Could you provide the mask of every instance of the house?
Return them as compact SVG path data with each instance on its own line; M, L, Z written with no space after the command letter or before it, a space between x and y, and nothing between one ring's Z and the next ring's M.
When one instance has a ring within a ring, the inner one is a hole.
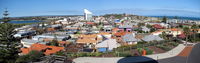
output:
M37 35L32 37L32 40L42 41L46 42L50 42L54 39L58 40L59 41L65 41L71 38L71 36L69 35L62 35L48 34L44 34L40 35Z
M155 40L156 41L165 40L160 37L158 36L160 35L148 35L146 36L145 36L141 39L148 42L149 41L154 41Z
M177 35L179 35L184 31L179 30L181 29L174 28L170 28L172 29L168 29L166 32L166 34L173 35L173 37L177 37Z
M36 30L29 30L27 31L21 31L17 32L14 36L16 38L21 38L31 36L36 35Z
M33 44L37 43L41 44L45 44L49 42L44 42L36 40L28 39L22 39L20 42L22 43L23 47L29 47Z
M142 29L142 31L146 32L150 32L150 29L145 26L141 27Z
M47 28L46 30L49 32L53 32L57 30L53 28Z
M76 43L81 44L85 44L87 46L96 45L98 41L101 41L101 38L98 37L97 34L90 34L88 35L82 34L80 35L79 35L77 40Z
M60 47L61 46L65 46L70 44L72 42L62 41L58 41Z
M157 29L164 29L166 27L164 27L159 24L154 24L153 27Z
M76 43L81 44L87 44L85 45L96 44L97 42L97 40L93 39L82 38L81 40L81 38L77 40Z
M124 31L120 32L122 31L115 33L114 36L117 37L121 37L125 35L125 34L132 33L130 32L122 32Z
M68 32L65 33L69 34L73 34L78 32L79 31L79 27L67 26L64 28L63 29Z
M122 37L123 41L127 43L128 44L137 44L138 41L142 41L139 39L137 39L135 33L131 33L133 34L127 34Z
M158 30L158 31L153 32L150 34L154 35L158 35L163 34L161 33L165 31Z
M198 33L200 33L200 29L189 29L192 31Z
M112 36L112 34L107 32L101 32L97 34L98 38L102 38L102 36L106 38L111 38Z
M115 48L119 47L121 45L115 41L117 40L115 39L108 39L106 40L105 40L97 44L96 47L99 52L102 52L111 51Z
M50 55L60 51L64 50L64 47L51 46L43 45L45 44L34 43L36 44L32 44L29 48L21 48L22 53L21 51L22 55L28 54L30 51L34 50L42 52L46 55Z
M117 28L113 28L112 30L112 34L113 34L117 33L119 29Z
M132 31L132 27L133 27L132 23L126 23L121 25L120 24L119 29L120 31L131 32Z
M187 37L186 36L184 33L180 33L182 34L178 35L178 39L179 38L183 39Z
M110 25L105 25L103 28L104 32L112 32L112 26Z

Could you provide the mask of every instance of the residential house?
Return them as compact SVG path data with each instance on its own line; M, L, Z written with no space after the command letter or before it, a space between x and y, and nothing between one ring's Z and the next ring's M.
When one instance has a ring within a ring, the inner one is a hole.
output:
M184 31L179 30L181 29L175 28L170 28L172 29L168 29L166 32L166 34L173 35L173 37L177 37L177 35L179 35Z
M22 53L21 51L22 55L27 54L31 51L34 50L42 52L46 55L50 55L60 51L64 50L64 47L50 46L49 46L42 44L34 43L36 44L32 44L29 48L21 48Z
M105 32L112 32L112 26L110 25L105 25L107 26L103 26L104 33Z
M145 36L141 39L148 42L150 41L154 41L155 40L156 41L165 40L160 37L158 36L160 35L148 35L146 36Z
M132 31L132 27L133 27L132 23L125 23L121 25L120 24L119 29L120 31L131 32Z
M44 42L36 40L28 39L22 39L20 42L22 43L23 47L29 47L33 44L37 43L41 44L45 44L49 42Z
M90 34L88 35L83 34L79 35L79 36L76 42L76 43L80 44L84 44L91 47L92 45L96 45L99 39L97 36L97 34Z
M105 40L97 44L96 47L99 52L102 52L111 51L115 48L119 47L121 45L115 41L117 40L115 39L108 39L106 40Z
M166 27L164 27L159 24L154 24L153 27L157 29L164 29Z
M141 27L142 29L142 31L146 32L150 32L150 29L145 26Z
M70 35L62 35L48 34L43 34L41 35L37 35L32 37L33 40L43 41L47 40L48 41L52 41L50 40L57 39L59 41L66 41L66 40L71 38Z
M137 39L135 33L129 33L131 34L127 34L122 37L123 41L127 43L128 44L137 44L138 41L142 41L139 39Z
M159 35L163 33L164 31L159 30L154 32L150 33L153 35Z

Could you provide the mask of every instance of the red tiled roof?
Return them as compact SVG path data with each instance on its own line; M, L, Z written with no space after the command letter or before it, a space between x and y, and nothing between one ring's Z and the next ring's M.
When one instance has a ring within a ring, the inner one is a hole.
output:
M86 24L90 24L93 25L95 23L93 22L86 22Z
M182 38L186 38L186 35L183 33L182 33L177 37L184 39Z
M47 46L43 44L39 44L37 43L32 45L31 45L30 49L32 50L36 50L39 51L43 50L47 48Z
M64 49L64 47L59 47L53 46L49 46L47 47L51 49L47 49L44 53L45 55L49 55L55 53Z
M45 55L49 55L55 53L64 49L64 47L50 46L49 46L42 44L34 43L36 44L31 45L31 47L29 48L21 48L22 54L27 54L31 51L34 50L38 51L47 50L45 51L44 52Z
M118 32L113 35L118 36L124 36L125 34L132 33L130 32Z
M80 43L96 43L98 41L96 40L88 39L86 38L82 38L84 39L79 39L75 42Z
M154 24L153 27L157 29L164 29L164 27L162 27L162 26L158 24Z
M179 29L175 28L173 28L169 30L173 31L179 31Z
M22 53L24 54L28 54L29 52L29 48L21 48Z

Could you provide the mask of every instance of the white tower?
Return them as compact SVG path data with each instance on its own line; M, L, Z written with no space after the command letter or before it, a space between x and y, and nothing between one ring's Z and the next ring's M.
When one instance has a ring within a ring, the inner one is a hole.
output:
M84 9L84 19L90 21L92 20L92 12L88 11L90 10Z

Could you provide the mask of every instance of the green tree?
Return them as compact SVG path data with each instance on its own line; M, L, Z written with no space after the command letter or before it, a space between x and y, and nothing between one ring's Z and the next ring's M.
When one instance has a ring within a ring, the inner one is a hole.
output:
M14 63L16 59L17 57L18 59L19 48L17 46L19 45L19 41L14 38L13 35L15 32L13 31L15 28L16 27L12 24L6 22L11 21L7 18L9 17L3 19L4 23L0 24L0 63Z
M1 20L5 23L6 23L10 21L8 15L9 15L8 12L7 8L6 8L3 14L3 20Z
M138 25L137 23L138 27L144 26L146 24L142 23L138 23Z
M193 31L193 36L194 38L192 39L196 39L197 29L199 29L198 25L194 24L195 25L192 25L191 29L193 29L192 33Z
M148 24L145 26L148 28L152 28L152 26Z
M167 39L167 36L166 32L162 32L161 36L163 39Z
M186 44L187 46L188 38L190 33L190 29L188 27L184 27L183 29L184 33L186 36Z
M162 19L162 22L166 23L167 21L167 17L165 15Z
M45 45L49 45L54 46L59 46L58 39L57 41L57 37L58 36L54 35L54 39L50 42Z
M32 50L34 51L30 51L27 55L23 55L19 57L16 61L16 63L26 63L30 62L39 61L41 59L39 58L43 56L43 53L38 51Z

